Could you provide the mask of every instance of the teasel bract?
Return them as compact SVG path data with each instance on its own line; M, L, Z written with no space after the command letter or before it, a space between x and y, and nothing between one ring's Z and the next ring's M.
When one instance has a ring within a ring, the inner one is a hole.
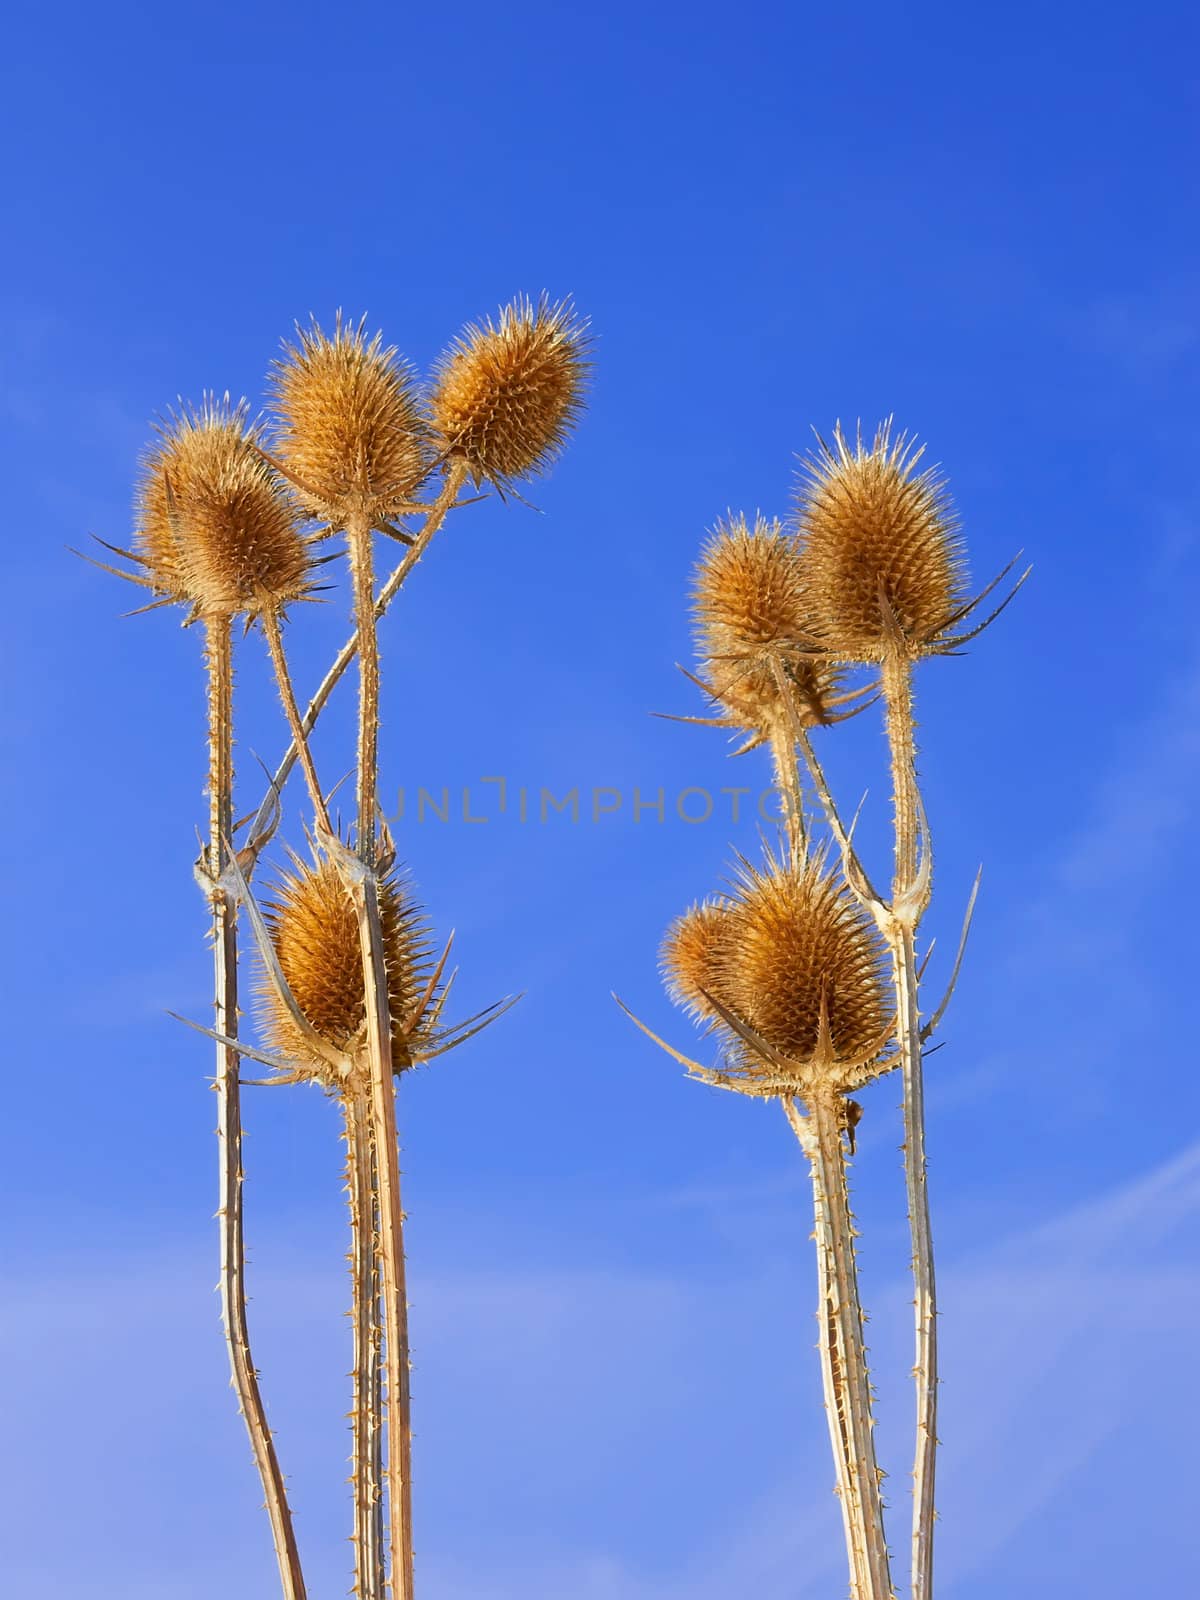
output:
M798 501L798 537L815 660L878 667L890 757L894 830L894 862L890 896L877 892L858 859L805 730L796 734L842 853L847 878L884 936L891 962L904 1093L904 1154L914 1276L916 1421L910 1587L914 1600L929 1600L932 1590L938 1370L936 1285L926 1166L922 1046L930 1027L921 1020L916 932L932 895L932 847L917 776L913 700L913 666L923 657L954 654L994 620L1029 574L1023 574L1000 606L981 622L958 632L1013 564L976 597L968 599L965 553L944 478L937 469L921 469L923 449L903 433L893 436L890 421L881 424L868 446L859 430L851 443L839 426L805 463Z
M284 1594L287 1600L304 1600L305 1587L288 1499L251 1352L246 1308L241 1098L239 1073L237 905L227 882L233 826L233 621L239 615L277 629L284 607L309 595L312 570L294 499L261 455L245 403L233 407L227 395L221 401L211 396L169 418L148 452L138 490L135 551L125 552L142 571L126 574L158 596L147 609L173 602L188 608L187 622L200 621L204 629L208 692L209 830L198 871L211 904L214 958L220 1203L221 1303L232 1381L263 1487Z

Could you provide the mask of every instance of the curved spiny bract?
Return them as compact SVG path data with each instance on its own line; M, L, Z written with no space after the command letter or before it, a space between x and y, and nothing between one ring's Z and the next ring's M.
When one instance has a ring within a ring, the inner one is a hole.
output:
M661 964L669 994L721 1040L723 1060L717 1076L726 1086L754 1095L799 1094L807 1098L821 1088L844 1094L895 1063L883 1055L891 1035L887 955L875 925L846 889L827 873L820 853L804 861L784 866L769 857L763 869L742 862L728 896L693 907L670 926L662 949Z
M521 296L503 309L496 320L469 325L438 362L430 400L433 428L443 453L466 461L476 482L490 482L502 489L521 479L544 472L561 452L583 408L589 363L586 324L578 319L569 300L553 304L544 294L536 304Z
M890 420L879 426L867 448L860 430L851 443L837 425L831 445L820 439L816 453L805 460L797 504L804 577L811 600L814 632L832 659L854 662L875 662L896 649L911 658L938 653L965 603L967 577L964 550L944 479L936 468L918 471L923 449L904 433L892 437Z
M172 416L145 457L135 503L139 521L135 542L152 586L166 597L192 606L199 615L276 612L309 591L310 563L295 502L260 453L245 404L206 395L198 408L185 408Z
M392 347L383 347L381 334L365 337L365 319L351 326L338 313L332 338L314 320L308 328L297 328L297 344L284 346L284 358L274 363L270 377L276 412L275 450L311 514L340 529L351 516L365 516L372 527L404 512L431 465L427 421L412 371Z
M805 727L830 722L840 686L838 669L812 652L815 623L797 538L785 532L779 522L756 515L752 526L742 514L718 520L706 544L694 574L692 591L696 649L706 674L702 686L725 711L731 725L766 737L782 720L776 662L792 690L796 712Z
M361 1052L365 1044L366 1005L358 918L351 894L333 862L323 857L313 867L297 862L294 871L280 873L275 900L264 905L264 915L282 972L301 1015L328 1045L352 1058ZM396 1074L408 1068L421 1053L421 1024L435 996L426 996L432 969L427 922L404 879L393 871L379 880L380 919L388 980L388 1001L392 1024L392 1065ZM313 1079L337 1088L329 1064L304 1036L274 985L264 977L259 984L265 1030L276 1053L306 1069Z

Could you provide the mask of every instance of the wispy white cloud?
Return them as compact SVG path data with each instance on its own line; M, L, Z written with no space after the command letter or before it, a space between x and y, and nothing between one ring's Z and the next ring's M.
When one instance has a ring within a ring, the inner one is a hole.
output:
M724 1600L730 1593L780 1600L831 1592L841 1564L808 1320L810 1286L800 1241L795 1262L772 1262L750 1276L496 1269L417 1278L415 1286L422 1573L440 1600ZM95 1600L194 1600L217 1587L231 1600L267 1593L271 1571L214 1327L215 1308L195 1262L116 1259L82 1271L24 1272L12 1281L0 1339L13 1463L0 1508L9 1581L29 1600L61 1594L86 1550ZM1086 1498L1105 1442L1120 1436L1135 1463L1170 1446L1172 1419L1148 1408L1135 1377L1147 1364L1185 1373L1173 1400L1181 1415L1200 1401L1186 1358L1200 1331L1194 1240L1200 1211L1200 1144L1137 1180L944 1272L943 1575L947 1596L963 1594L982 1576L1024 1571L1039 1548L1039 1521L1064 1493ZM342 1281L335 1270L259 1273L254 1315L284 1457L296 1476L301 1525L318 1589L343 1581ZM898 1282L877 1297L874 1360L890 1391L907 1366L907 1288ZM884 1413L880 1436L894 1464L893 1540L903 1546L907 1403ZM1095 1570L1078 1578L1092 1595L1125 1593L1137 1575L1105 1571L1102 1537ZM84 1488L77 1520L60 1518L62 1461ZM1169 1474L1155 1514L1174 1516Z

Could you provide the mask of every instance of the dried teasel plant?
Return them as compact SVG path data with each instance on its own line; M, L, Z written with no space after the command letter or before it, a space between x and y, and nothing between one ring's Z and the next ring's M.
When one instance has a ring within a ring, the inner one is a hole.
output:
M411 888L395 867L395 848L378 812L379 621L455 508L467 479L507 490L558 454L581 410L588 369L586 328L566 306L517 300L492 324L468 328L427 389L382 338L338 317L330 336L314 321L285 351L271 374L274 414L270 431L249 422L246 408L210 401L171 420L149 455L139 494L139 529L133 550L105 547L133 564L133 571L95 562L149 589L151 609L177 601L206 626L210 692L210 839L197 873L212 902L217 951L217 1025L197 1028L217 1041L221 1105L223 1293L234 1378L263 1476L286 1600L303 1600L304 1582L245 1329L239 1089L247 1083L315 1083L341 1102L348 1153L354 1339L353 1468L355 1594L361 1600L411 1600L413 1585L408 1327L395 1103L397 1076L462 1044L514 1003L504 1000L457 1024L442 1020L453 981L447 943L436 960ZM235 825L233 808L231 623L237 614L263 631L291 741L257 810ZM338 532L346 537L355 628L301 714L284 646L287 607L317 597L314 569L338 557L315 549ZM359 667L354 831L348 844L333 826L312 753L310 735L346 670L357 658ZM249 882L281 818L284 786L298 761L312 809L310 864L293 855L262 906ZM237 1033L238 908L248 919L259 961L261 1044L247 1044ZM374 572L377 536L400 543L404 552L377 590ZM461 406L453 439L445 434L451 371ZM239 1077L242 1058L273 1068L267 1080Z
M859 430L852 444L840 428L805 462L798 500L800 563L811 604L813 659L878 667L890 761L894 832L891 894L880 894L866 873L843 824L806 731L798 727L797 738L825 814L839 844L848 881L880 929L889 950L897 1015L897 1038L904 1085L904 1152L914 1280L916 1421L910 1587L914 1600L928 1600L932 1590L938 1371L936 1281L927 1183L922 1048L931 1026L921 1019L917 931L932 897L932 851L929 828L917 777L912 669L923 657L955 654L999 616L1028 576L1027 568L995 611L973 624L970 616L1013 568L1015 560L977 596L968 599L965 552L944 479L937 469L921 469L923 449L903 433L893 436L890 419L879 426L869 446ZM973 889L962 934L965 941L976 896ZM932 1018L939 1022L945 1001Z
M758 870L743 861L729 892L699 905L672 924L662 954L667 990L717 1039L718 1064L703 1067L633 1020L696 1078L746 1094L780 1100L808 1158L814 1186L823 1379L854 1600L890 1600L892 1592L858 1298L844 1156L861 1111L851 1092L896 1066L904 1078L906 1188L912 1225L917 1337L917 1428L911 1580L916 1600L930 1597L937 1375L933 1262L925 1172L922 1051L944 1014L959 971L975 900L973 889L946 995L926 1019L921 1015L916 933L932 890L929 832L916 778L912 709L912 665L926 655L954 653L991 622L1011 597L981 624L956 633L1001 579L969 601L961 540L940 475L918 471L920 451L884 424L869 447L838 432L810 461L795 530L762 518L727 517L718 524L703 550L692 588L700 673L685 673L709 698L713 715L673 718L734 730L738 754L769 745L786 817L786 855ZM857 714L878 698L883 704L891 761L895 830L893 890L887 899L874 888L831 794L811 731ZM811 791L840 858L840 879L831 876L826 846L815 845L805 810ZM879 677L855 684L848 675L863 666Z
M827 849L808 850L807 835L793 833L782 857L768 850L761 868L741 858L728 891L691 908L673 922L664 939L661 961L667 991L718 1043L717 1065L706 1066L680 1053L630 1013L637 1025L699 1081L752 1097L780 1102L808 1162L813 1191L822 1382L854 1600L889 1600L892 1595L854 1240L856 1236L849 1199L846 1146L862 1112L851 1094L896 1065L885 950L873 923L830 870Z
M211 907L218 1111L220 1278L222 1316L233 1384L262 1484L285 1600L304 1600L306 1592L287 1493L252 1356L246 1307L241 1094L238 1024L239 969L236 896L231 887L233 820L233 620L258 620L276 638L286 606L312 596L311 561L294 499L263 457L245 403L234 405L207 395L197 409L184 408L166 420L146 456L137 492L135 550L106 547L133 563L134 571L110 568L155 596L141 611L177 603L186 609L185 626L199 622L204 630L207 696L209 832L195 871Z
M375 1166L386 1376L387 1466L391 1592L405 1600L412 1594L411 1443L407 1310L385 938L382 918L377 796L380 683L373 536L377 528L411 542L410 554L418 557L431 519L443 515L470 474L498 483L539 468L563 442L579 410L587 370L585 330L565 313L520 300L501 313L498 325L468 332L449 361L473 410L463 405L457 435L445 439L433 465L444 474L443 486L417 539L387 524L388 516L402 515L419 480L416 454L425 429L394 353L339 324L331 340L315 327L277 365L274 376L279 462L330 525L345 534L352 579L359 686L355 846L353 855L335 844L321 815L319 790L312 788L320 842L340 872L355 914L365 986L366 1107ZM436 428L446 417L447 365L442 365L430 402ZM406 430L413 443L410 457L397 450ZM296 725L293 738L302 749L305 730Z

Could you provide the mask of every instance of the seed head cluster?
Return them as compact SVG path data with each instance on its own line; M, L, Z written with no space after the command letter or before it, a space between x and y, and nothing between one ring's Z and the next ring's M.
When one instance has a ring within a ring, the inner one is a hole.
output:
M308 588L309 564L295 503L258 451L244 404L232 407L227 396L220 400L208 396L199 407L172 418L146 456L137 493L137 547L152 583L165 595L190 604L203 614L259 613L277 609L300 597Z
M831 445L822 441L816 454L805 462L798 507L804 570L814 624L825 647L844 661L877 661L890 646L889 608L911 656L931 649L964 599L966 578L965 557L944 480L935 469L917 471L922 452L904 433L892 438L889 422L882 424L868 449L859 433L852 445L838 427Z
M712 1000L757 1031L775 1051L797 1065L797 1090L822 1082L836 1088L846 1087L850 1074L881 1056L888 1025L888 978L884 949L873 923L816 858L792 868L768 859L764 870L743 863L728 898L693 907L669 928L660 959L669 995L717 1032L725 1048L727 1071L753 1093L761 1079L777 1077L778 1072L722 1020ZM829 1032L823 1049L822 1016Z
M298 863L294 872L281 874L274 901L263 908L278 962L298 1008L314 1031L331 1047L352 1054L365 1044L365 993L357 918L351 896L332 862L325 857L312 867ZM387 970L394 1070L398 1073L411 1064L415 1042L402 1029L421 1000L430 976L427 928L421 909L415 904L402 880L393 873L380 883L380 914ZM327 1077L329 1066L310 1044L266 977L260 983L266 1033L277 1054L310 1068L315 1078Z
M805 652L814 639L814 622L798 542L775 521L756 516L752 526L740 515L719 520L704 548L693 579L693 607L697 651L705 670L709 690L741 726L766 732L780 715L778 682L772 664L778 659L793 689L793 700L805 725L825 722L839 681L835 667Z
M413 375L394 348L383 348L380 334L367 339L363 323L347 325L339 315L331 338L315 323L298 331L298 341L271 370L277 417L276 452L297 481L309 512L339 527L349 514L366 514L373 524L391 517L409 501L430 465L427 426Z
M521 298L502 309L497 320L469 326L440 360L431 397L432 421L441 449L466 461L477 482L490 481L501 486L544 470L561 451L581 411L588 368L586 331L568 301L553 305L544 295L536 304Z

